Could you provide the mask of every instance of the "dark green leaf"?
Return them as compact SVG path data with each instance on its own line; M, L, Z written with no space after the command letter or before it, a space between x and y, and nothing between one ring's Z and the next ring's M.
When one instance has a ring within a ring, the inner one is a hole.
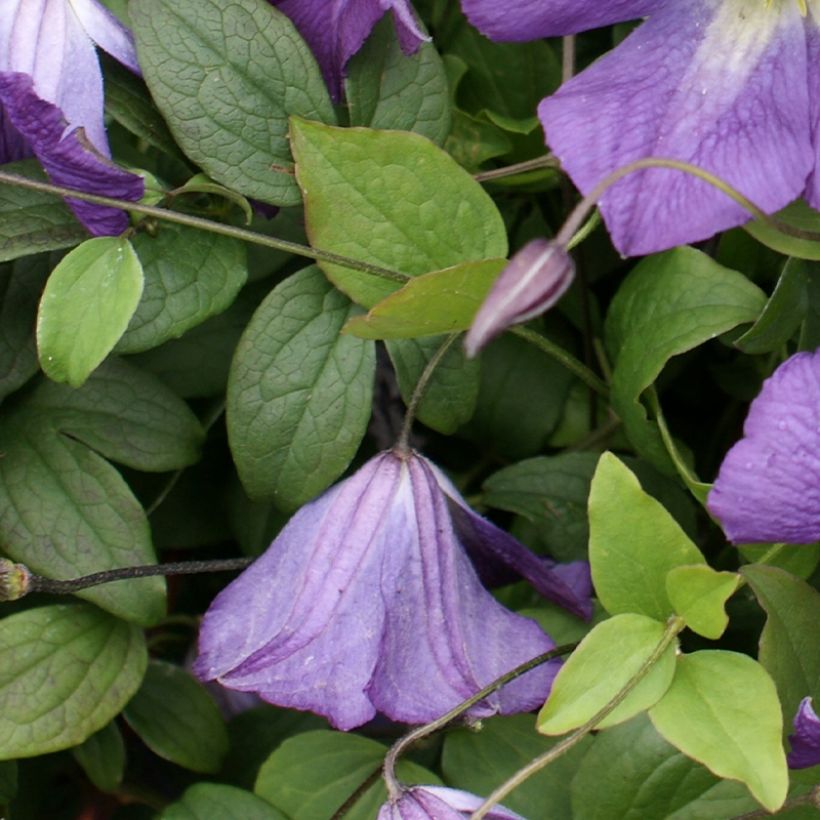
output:
M227 5L216 0L145 0L130 7L140 64L153 96L181 148L215 180L248 196L281 205L296 205L300 195L292 174L292 162L287 137L288 115L296 114L325 122L336 121L324 81L310 51L287 17L264 0L235 0Z
M125 708L124 716L131 727L154 753L179 765L197 772L212 773L218 771L222 760L228 749L228 736L224 722L214 702L203 686L186 671L172 664L153 661L149 664L144 680L138 691Z
M251 793L235 787L216 783L199 783L186 790L181 799L165 808L158 820L287 820L285 816L267 802Z
M137 689L145 669L147 657L142 631L87 604L68 604L29 609L0 620L0 758L28 757L67 748L82 742L110 722Z
M284 509L293 509L322 491L343 472L358 448L370 417L375 361L374 343L339 334L355 307L326 281L318 269L312 265L279 284L259 307L236 349L228 387L227 421L232 451L244 486L252 497L270 496Z
M500 215L489 196L450 156L419 134L363 129L338 129L294 118L291 127L291 142L297 164L296 175L304 195L308 235L313 245L412 276L440 270L463 263L507 256L506 232ZM399 287L399 283L337 265L323 263L322 268L329 277L355 301L369 308Z
M12 800L17 792L17 765L15 761L0 761L0 806Z
M810 260L820 260L820 241L803 239L791 236L762 221L755 220L746 224L744 229L761 243L787 256ZM773 215L777 221L802 230L820 233L820 213L809 206L804 200L800 199Z
M125 749L121 733L113 721L72 750L73 755L93 784L102 791L114 792L121 783L125 766Z
M173 194L175 198L190 194L197 195L204 194L222 200L226 200L239 208L245 216L245 225L250 225L254 217L253 209L248 199L240 194L213 181L205 174L200 173L193 176L182 185L174 190Z

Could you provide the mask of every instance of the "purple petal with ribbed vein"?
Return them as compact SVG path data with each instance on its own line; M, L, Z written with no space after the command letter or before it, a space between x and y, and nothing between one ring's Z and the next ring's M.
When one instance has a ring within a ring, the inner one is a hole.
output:
M800 769L820 765L820 720L812 707L812 701L811 697L805 697L801 702L794 720L794 733L789 735L789 741L792 746L787 758L789 767L793 769Z
M611 24L643 17L662 7L667 0L461 0L462 9L471 23L490 39L502 41L525 41L544 37L561 36Z
M416 786L406 790L397 801L384 804L381 808L377 820L463 820L468 817L483 804L483 799L465 791L435 786ZM521 816L501 806L496 806L487 813L488 820L524 820Z
M130 200L139 200L143 194L144 186L142 178L122 170L96 151L79 129L66 133L67 123L57 107L39 98L33 91L31 78L26 74L11 72L0 72L0 101L9 120L25 139L54 183L96 194ZM68 203L81 222L95 235L117 235L128 227L128 218L125 213L116 209L68 199Z
M719 176L767 211L776 211L801 194L815 161L810 135L805 24L796 3L782 3L775 7L743 0L692 0L665 3L619 46L563 86L538 106L548 143L579 188L585 193L615 169L642 157L670 157L693 163ZM608 190L600 205L614 243L625 254L643 254L702 239L750 219L749 214L720 191L680 171L651 169L634 173Z
M319 712L341 729L350 729L371 719L377 710L396 720L425 723L444 712L514 666L554 647L552 642L535 623L505 610L484 589L453 531L445 499L425 462L414 455L405 460L386 452L297 513L262 557L219 595L204 618L195 672L205 680L216 679L229 688L256 692L274 704ZM470 711L477 716L530 709L544 700L558 666L554 663L532 671Z
M422 42L429 39L419 28L408 0L268 0L291 19L313 51L320 66L334 100L338 101L342 91L342 80L345 75L347 62L362 46L376 24L388 11L392 11L401 46L405 53L414 53Z
M728 538L735 543L779 541L805 543L820 539L820 351L811 354L799 353L784 362L764 384L758 397L752 402L744 426L744 437L732 447L724 459L708 500L708 509L720 522Z
M805 24L807 48L808 88L810 107L810 121L811 133L816 135L820 134L820 21L810 12ZM806 185L805 198L816 209L820 209L820 140L815 136L814 143L814 165Z

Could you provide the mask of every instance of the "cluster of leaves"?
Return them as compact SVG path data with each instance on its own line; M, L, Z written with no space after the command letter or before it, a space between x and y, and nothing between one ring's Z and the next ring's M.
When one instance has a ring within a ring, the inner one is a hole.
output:
M478 183L476 171L531 159L544 152L534 106L561 81L557 43L492 45L467 24L452 2L417 3L434 37L413 56L402 54L388 16L349 65L344 104L334 107L310 52L289 21L263 0L140 0L129 7L145 83L106 63L106 103L115 158L147 173L150 202L169 208L167 220L138 214L127 236L89 239L63 203L47 194L0 186L0 549L50 579L163 560L257 554L292 512L397 434L397 417L445 335L465 330L511 249L558 230L571 191L552 168ZM563 561L589 557L600 608L593 627L545 604L521 584L498 592L505 604L538 620L558 642L580 640L538 719L525 715L487 720L480 732L456 729L420 748L397 772L407 782L442 783L483 794L595 715L647 664L672 622L676 627L651 669L591 735L511 794L505 803L529 818L721 818L779 805L813 786L817 772L787 773L782 742L801 697L820 694L819 596L811 583L820 558L817 545L783 548L770 565L757 564L767 547L730 549L701 506L708 488L695 474L712 475L763 378L788 352L820 345L817 245L754 224L698 248L680 248L633 263L617 258L600 227L576 249L580 276L557 310L531 329L607 377L608 403L541 350L508 334L471 362L453 345L434 372L418 410L417 444L446 468L470 498L536 550ZM185 669L198 618L224 578L179 581L131 580L84 590L70 603L40 595L2 606L0 628L0 801L15 819L75 817L326 820L368 781L346 817L372 818L386 795L376 773L397 727L378 725L358 733L335 733L318 717L260 705L243 712L229 692L207 692ZM297 241L383 270L362 270L239 241L245 226L265 237ZM580 39L579 59L586 62L611 46L612 31ZM795 205L782 218L817 226L820 216ZM251 201L281 208L273 220L255 213ZM5 169L42 179L33 161Z

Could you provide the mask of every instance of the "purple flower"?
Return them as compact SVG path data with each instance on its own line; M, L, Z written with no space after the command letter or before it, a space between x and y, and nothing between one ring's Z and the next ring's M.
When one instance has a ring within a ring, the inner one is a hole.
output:
M484 800L470 793L449 788L433 786L417 786L404 790L398 800L392 800L382 806L376 820L463 820L480 807ZM521 816L497 805L486 815L489 820L525 820Z
M471 511L436 469L420 455L385 452L374 458L353 475L298 511L263 556L218 595L203 619L195 671L202 680L217 680L229 688L252 692L277 705L315 711L343 730L368 722L379 711L394 720L413 723L429 721L455 706L509 669L555 646L536 623L506 610L484 588L465 548L474 550L483 572L490 576L501 562L534 582L538 589L573 600L576 610L587 608L590 589L588 565L558 567L540 561L511 537ZM551 663L531 671L469 711L475 717L530 710L544 701L559 665Z
M806 768L820 764L820 720L812 707L812 701L811 697L806 697L801 701L794 719L794 733L789 735L789 741L792 746L787 758L788 766L793 769L799 769Z
M751 404L744 426L744 437L732 447L725 457L708 498L708 509L720 522L729 539L735 543L779 541L794 543L805 543L820 539L820 350L813 353L798 353L782 363L764 383L760 393Z
M465 349L468 357L473 357L492 339L508 327L531 319L547 310L557 302L573 281L575 270L574 263L564 247L555 242L536 238L517 252L499 275L477 313L465 338Z
M339 101L342 91L342 81L348 61L362 46L375 26L387 11L391 11L402 49L407 54L415 53L421 43L430 39L419 27L408 0L268 0L291 19L315 54L334 100Z
M568 34L647 16L647 20L614 49L576 76L540 104L539 113L549 144L583 193L617 168L641 157L670 157L693 163L719 176L769 212L776 211L803 194L814 207L820 207L819 144L814 140L820 115L820 38L816 6L805 2L771 2L739 0L461 0L466 15L483 33L498 40L523 40ZM600 206L615 245L625 254L644 254L707 237L748 220L749 214L725 195L701 181L677 171L653 168L629 175L606 192Z
M131 35L98 0L0 0L0 164L35 155L56 184L132 201L142 197L144 186L140 176L123 171L111 162L103 116L103 94L101 73L94 46L95 42L132 70L139 72ZM120 210L67 200L77 216L94 235L117 235L129 225L127 215Z

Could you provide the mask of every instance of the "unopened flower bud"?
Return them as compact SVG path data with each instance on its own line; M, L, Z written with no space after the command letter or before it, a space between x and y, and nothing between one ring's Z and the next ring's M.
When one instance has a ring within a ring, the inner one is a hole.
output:
M5 602L17 600L25 596L29 591L31 575L26 565L16 563L0 557L0 602Z
M468 357L473 357L492 339L508 327L531 319L552 307L565 292L573 280L575 271L574 264L565 247L553 241L537 239L530 242L515 254L494 283L489 294L479 309L465 340L465 349Z

